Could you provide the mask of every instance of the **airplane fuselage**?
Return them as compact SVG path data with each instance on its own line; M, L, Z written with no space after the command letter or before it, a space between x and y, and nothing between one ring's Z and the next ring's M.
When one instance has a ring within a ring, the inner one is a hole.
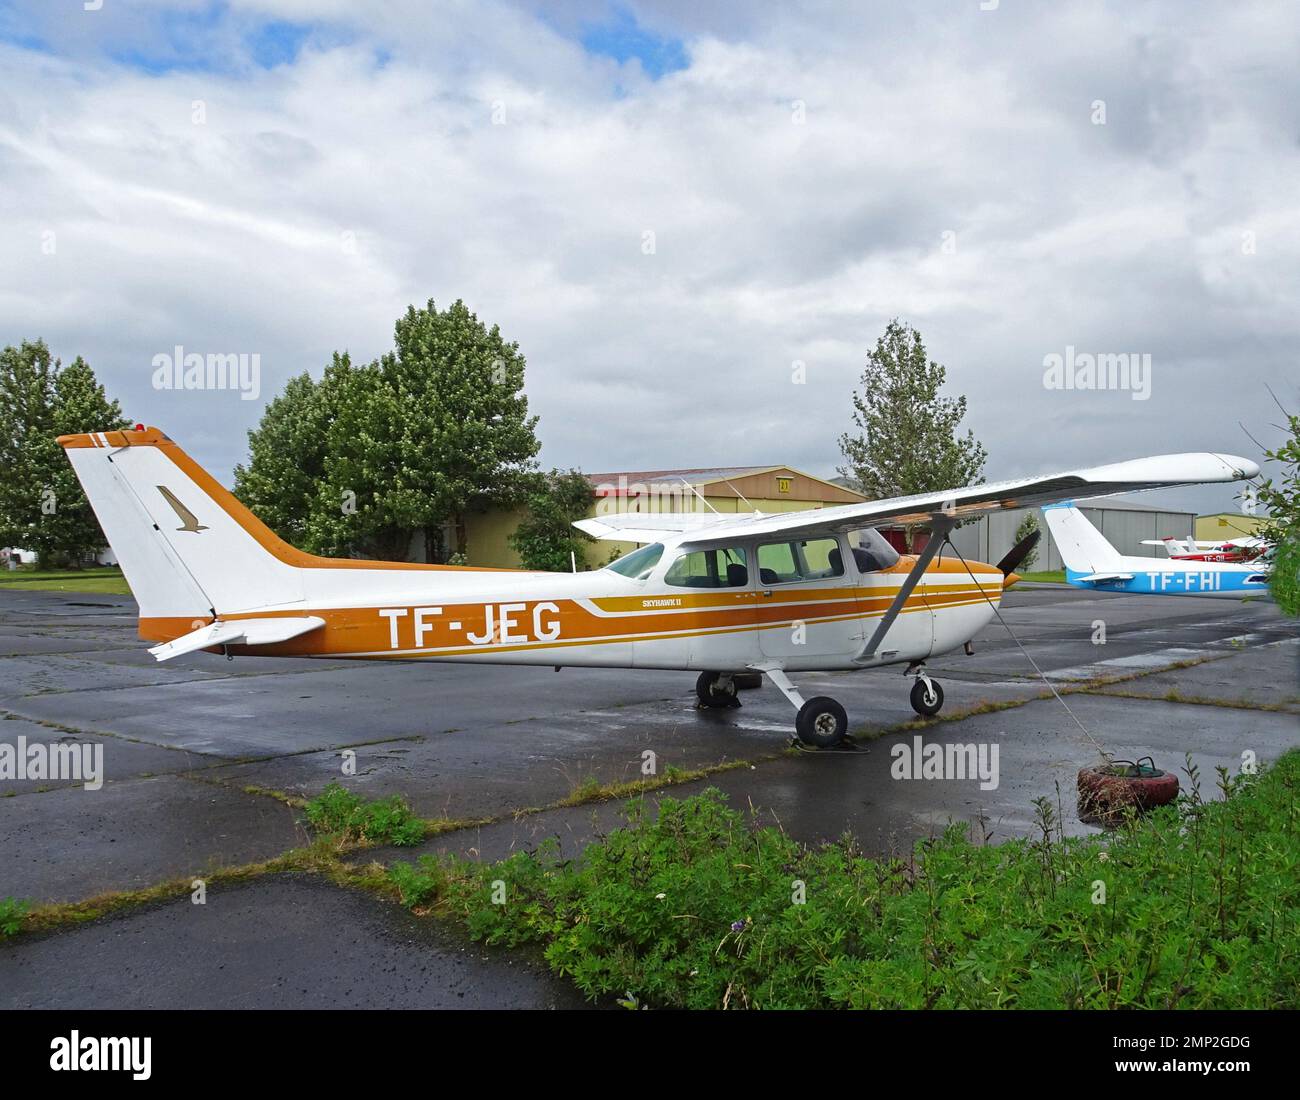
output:
M1185 562L1177 559L1163 560L1128 556L1114 571L1131 574L1130 578L1083 582L1084 572L1066 568L1066 580L1073 585L1091 590L1153 595L1182 595L1215 598L1241 599L1249 595L1268 596L1267 573L1249 564L1226 562Z
M694 670L750 667L769 662L787 670L846 669L915 661L962 646L989 621L1002 592L1003 576L990 565L970 563L979 583L958 562L933 562L904 605L879 652L866 662L857 659L871 630L894 600L915 559L905 555L889 569L800 582L700 589L675 587L662 578L675 553L669 547L657 572L640 581L606 570L567 574L506 571L302 570L304 600L221 615L223 621L311 615L324 619L324 627L289 641L263 646L230 645L230 653L382 660L405 659L513 664ZM141 636L157 641L171 641L208 620L141 619ZM348 592L366 592L365 601L349 600Z
M933 557L956 524L986 512L1060 502L1067 492L1107 493L1256 476L1257 464L1209 452L1156 456L1044 477L991 483L800 513L713 515L624 512L574 523L594 538L644 545L598 571L566 574L323 558L287 544L160 431L140 425L133 431L90 432L59 438L139 604L140 635L157 643L149 652L161 662L204 649L258 655L684 670L699 670L695 691L701 708L735 706L740 670L760 671L796 709L795 734L807 748L832 748L849 736L848 713L830 696L803 697L786 672L850 669L907 663L912 709L926 717L940 713L944 691L923 666L926 658L961 647L987 624L1031 543L1024 539L996 566ZM918 557L899 557L877 529L887 524L929 524L933 538ZM1102 557L1116 556L1102 539Z

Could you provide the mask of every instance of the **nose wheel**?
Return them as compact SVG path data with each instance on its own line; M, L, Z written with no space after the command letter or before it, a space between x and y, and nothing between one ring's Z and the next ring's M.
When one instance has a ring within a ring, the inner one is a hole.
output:
M942 686L922 671L917 671L910 695L911 706L918 715L929 717L937 715L943 706L944 696Z

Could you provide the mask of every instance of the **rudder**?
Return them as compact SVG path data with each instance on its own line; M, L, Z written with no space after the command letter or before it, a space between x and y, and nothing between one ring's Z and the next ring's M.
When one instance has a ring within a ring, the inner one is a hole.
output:
M157 428L67 436L59 437L140 606L142 637L173 637L179 627L190 631L193 619L301 603L305 594L296 556L305 557L277 537ZM146 621L170 621L147 627Z
M1075 505L1071 500L1060 504L1047 506L1042 509L1049 529L1066 568L1076 573L1091 574L1113 571L1122 565L1122 557Z

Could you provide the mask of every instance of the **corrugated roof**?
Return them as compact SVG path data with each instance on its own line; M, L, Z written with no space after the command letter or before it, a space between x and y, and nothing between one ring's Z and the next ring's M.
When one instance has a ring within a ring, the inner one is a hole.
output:
M608 485L618 485L623 478L628 482L648 485L668 483L680 484L684 481L696 485L731 478L745 476L767 470L784 467L755 465L730 467L608 472L585 474L593 486Z

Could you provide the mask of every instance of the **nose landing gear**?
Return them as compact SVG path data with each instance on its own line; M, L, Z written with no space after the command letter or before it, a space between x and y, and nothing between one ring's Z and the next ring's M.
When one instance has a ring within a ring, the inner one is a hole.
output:
M941 685L930 678L921 664L908 666L906 673L915 677L910 693L910 703L916 713L924 717L930 717L939 713L944 703L944 693Z

